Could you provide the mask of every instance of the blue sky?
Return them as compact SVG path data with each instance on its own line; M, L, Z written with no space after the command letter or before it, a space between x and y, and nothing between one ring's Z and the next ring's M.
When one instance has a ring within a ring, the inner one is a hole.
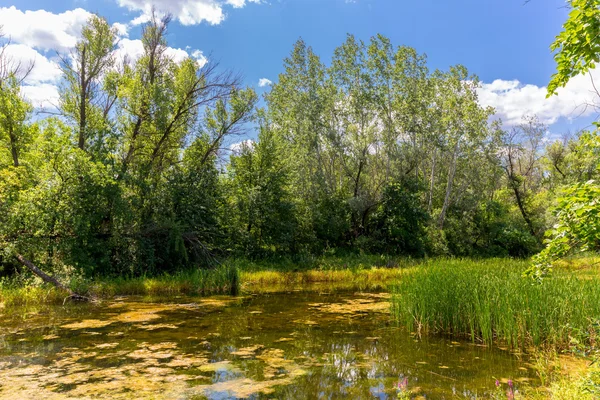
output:
M555 68L549 46L560 30L568 11L563 0L503 0L405 1L397 0L95 0L42 1L38 0L4 1L0 2L0 23L15 45L22 46L14 53L27 58L35 51L36 65L41 64L40 57L45 57L49 65L53 63L52 44L64 51L68 49L87 14L83 10L102 14L112 23L120 23L123 30L123 52L132 52L141 29L140 22L153 4L159 9L171 12L175 16L168 35L170 47L191 53L199 49L203 55L220 61L222 67L242 72L247 84L261 92L269 88L257 86L261 77L275 82L282 69L282 61L290 52L295 41L301 37L328 63L334 49L343 42L348 32L366 41L378 32L387 35L395 45L408 45L427 55L430 69L446 69L451 65L462 63L484 83L480 96L482 103L496 107L501 118L509 124L517 122L523 114L536 114L550 125L550 131L556 134L588 125L594 116L588 109L581 118L573 118L584 110L575 108L588 99L590 86L589 77L579 77L556 98L544 100L544 88ZM40 69L38 78L31 81L29 91L32 99L42 102L44 96L52 96L51 87L59 77Z

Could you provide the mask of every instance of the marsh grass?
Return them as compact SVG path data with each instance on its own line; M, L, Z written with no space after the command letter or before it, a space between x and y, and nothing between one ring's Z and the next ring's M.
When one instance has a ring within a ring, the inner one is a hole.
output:
M586 348L596 346L600 316L600 276L590 274L579 276L571 271L556 269L553 276L548 278L540 285L522 276L528 262L502 259L484 261L464 260L432 260L408 274L393 287L392 309L397 319L420 333L439 333L468 338L488 344L501 343L514 347L542 346L560 349L575 346Z
M108 298L119 295L169 296L178 295L238 294L241 285L239 272L236 267L227 264L214 269L204 270L199 269L184 271L170 275L163 275L155 277L135 277L125 278L121 277L91 281L79 279L73 279L70 284L70 288L78 293L97 298ZM24 285L12 282L2 282L0 286L0 302L4 307L62 303L66 296L64 292L46 284L29 283Z
M299 272L266 271L252 272L241 272L242 290L246 292L257 293L268 291L278 291L292 288L305 287L309 288L314 284L322 284L343 289L370 290L385 290L391 283L401 279L403 275L409 273L409 269L389 268L370 268L372 269L349 270L311 270Z
M102 278L94 280L72 278L69 286L74 291L101 299L124 295L159 296L186 295L237 294L241 291L248 293L278 292L292 290L315 290L317 285L319 290L386 290L391 283L403 277L417 262L416 260L392 258L385 256L361 255L333 256L295 260L289 258L258 261L243 259L227 260L222 267L211 270L191 270L169 275L153 276ZM8 281L0 284L0 304L5 307L24 305L49 304L63 303L66 293L31 279L25 282Z
M236 258L228 260L229 263L237 267L240 271L247 272L262 272L266 271L289 272L324 271L356 271L374 268L385 268L389 269L400 268L406 268L418 264L422 260L403 257L398 257L383 255L355 254L346 254L344 255L328 255L317 257L312 256L296 257L284 257L259 260L253 260L242 258Z

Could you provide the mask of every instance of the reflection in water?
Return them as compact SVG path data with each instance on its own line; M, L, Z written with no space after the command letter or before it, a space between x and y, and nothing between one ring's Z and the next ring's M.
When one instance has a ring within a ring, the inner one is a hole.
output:
M507 352L438 338L418 340L395 325L390 318L386 294L317 293L292 293L233 298L217 297L200 299L180 298L145 303L142 299L121 300L94 305L57 306L35 313L0 315L0 398L176 398L188 399L273 398L282 399L395 398L398 381L406 377L411 393L431 399L452 397L481 398L493 390L495 379L512 379L517 382L532 379L534 375L523 359Z

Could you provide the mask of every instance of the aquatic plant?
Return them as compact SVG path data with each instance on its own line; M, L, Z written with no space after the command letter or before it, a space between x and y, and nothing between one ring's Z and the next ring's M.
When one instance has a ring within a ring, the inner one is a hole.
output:
M488 344L500 342L516 348L534 345L561 348L570 347L574 341L584 345L592 345L599 328L592 323L600 316L600 275L581 276L571 273L556 271L555 275L540 284L535 284L521 275L527 266L526 262L496 259L484 261L462 260L437 260L431 261L407 275L394 286L392 302L393 311L397 319L419 333L433 332L468 338Z

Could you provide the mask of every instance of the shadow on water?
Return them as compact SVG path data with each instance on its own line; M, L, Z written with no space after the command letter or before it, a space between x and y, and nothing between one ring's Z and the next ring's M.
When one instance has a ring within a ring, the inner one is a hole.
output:
M494 388L494 380L528 381L536 378L525 357L505 351L439 338L418 339L392 323L387 294L291 292L284 294L266 294L232 298L228 297L154 299L128 298L98 304L48 308L42 312L0 315L0 398L173 398L189 399L274 398L280 399L317 398L387 399L396 397L396 384L406 376L413 395L425 395L427 399L487 397Z

